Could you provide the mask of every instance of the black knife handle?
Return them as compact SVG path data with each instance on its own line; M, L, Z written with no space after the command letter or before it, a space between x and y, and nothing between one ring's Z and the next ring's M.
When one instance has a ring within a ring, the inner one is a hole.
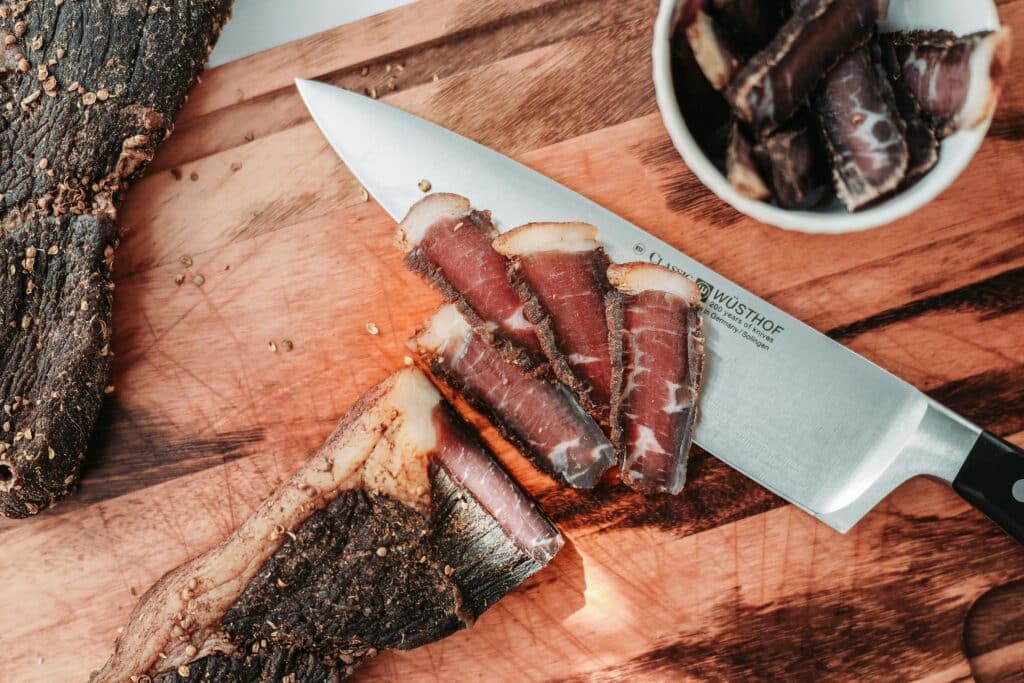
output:
M989 517L1018 542L1024 544L1024 451L986 431L979 436L953 483L954 490L966 500Z

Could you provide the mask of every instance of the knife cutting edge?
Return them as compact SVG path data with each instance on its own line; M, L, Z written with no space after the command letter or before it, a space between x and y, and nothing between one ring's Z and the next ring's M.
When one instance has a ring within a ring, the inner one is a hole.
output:
M422 195L419 182L428 178L433 190L457 193L491 209L500 229L536 221L585 221L595 225L612 261L648 260L681 271L698 282L703 298L708 353L705 384L695 442L715 457L844 534L902 482L921 474L943 480L1020 542L1024 543L1024 451L981 429L898 378L595 203L519 163L451 131L382 102L314 81L295 81L312 116L338 155L381 206L398 221Z

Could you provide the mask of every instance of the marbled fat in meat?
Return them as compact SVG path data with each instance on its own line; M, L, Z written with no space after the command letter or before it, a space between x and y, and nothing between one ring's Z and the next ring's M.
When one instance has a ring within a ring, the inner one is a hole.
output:
M889 0L807 0L797 8L769 44L751 58L735 76L724 93L737 115L749 125L758 136L767 135L784 123L803 106L826 72L854 47L862 43L870 36L878 21L886 17Z
M884 39L876 41L871 47L876 60L884 67L889 78L898 111L906 126L906 136L909 154L909 159L906 177L902 186L907 186L926 174L936 165L939 159L939 145L937 137L930 124L926 121L920 106L904 80L896 53L890 41Z
M909 152L905 134L905 124L898 111L892 89L884 68L872 62L870 48L865 46L844 57L825 79L815 97L814 107L821 121L824 137L833 157L833 174L837 192L849 211L855 211L897 189L905 178L909 161Z
M417 333L409 345L428 362L433 372L455 389L472 405L486 415L501 432L542 470L575 488L592 488L615 461L614 450L596 422L587 414L563 385L528 376L521 369L505 360L495 349L477 334L455 306L448 304L438 310Z
M703 368L704 346L699 310L700 293L695 283L679 273L646 262L610 266L608 278L615 289L609 298L609 326L621 342L614 347L623 359L613 381L612 420L616 443L622 452L620 472L623 481L636 490L646 493L679 493L685 484L686 462L691 443Z
M882 39L889 41L895 51L904 82L917 101L929 122L941 139L960 129L969 129L985 122L994 112L1002 86L1011 50L1010 32L1007 27L991 32L981 32L959 38L946 31L920 31L886 34Z
M488 212L472 211L468 199L455 195L439 193L430 195L414 205L399 227L396 244L407 253L406 262L410 268L424 276L449 301L456 303L468 317L476 330L492 340L504 356L530 370L542 364L543 352L534 324L527 319L522 301L508 279L508 261L493 249L491 242L497 234Z
M512 277L532 319L536 320L542 343L558 379L572 389L583 406L602 424L607 423L610 397L611 367L604 299L610 287L605 276L610 261L597 241L597 228L586 223L533 223L516 228L499 236L494 243L495 248L510 259Z

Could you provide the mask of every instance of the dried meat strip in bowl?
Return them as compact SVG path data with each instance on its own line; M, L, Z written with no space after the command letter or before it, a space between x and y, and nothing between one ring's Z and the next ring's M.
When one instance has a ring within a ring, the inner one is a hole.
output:
M699 10L689 24L683 29L697 63L710 84L718 91L726 87L740 66L740 58L721 26L707 13Z
M748 198L760 201L766 201L772 198L772 192L766 183L755 159L753 147L737 121L733 121L730 130L729 142L726 153L726 177L730 184L739 192Z
M612 415L614 441L622 449L621 478L632 488L645 493L679 493L685 482L686 462L691 443L703 368L704 346L700 314L700 293L696 284L685 276L663 267L645 263L613 264L608 271L608 278L614 288L608 299L609 326L612 332L614 360Z
M789 209L804 209L820 203L828 193L824 191L830 186L830 165L813 118L800 112L790 122L761 141L755 150L755 158L760 160L760 166L766 171L765 176L770 180L775 199L781 207Z
M909 154L907 173L903 185L907 186L925 175L939 162L939 143L934 131L926 120L917 100L905 83L895 50L890 41L882 39L876 42L872 49L877 51L876 59L886 69L900 115L906 126L906 136Z
M838 195L850 211L855 211L898 189L906 176L909 160L905 123L899 113L888 76L883 67L872 61L870 46L864 46L845 56L826 77L815 96L814 107L821 121L824 137L833 157L833 174Z
M753 54L768 44L780 29L790 13L787 0L708 0L707 10L729 33L734 44L745 54Z
M975 33L960 38L946 31L917 31L887 34L882 38L891 44L902 73L902 79L917 101L938 136L942 138L962 129L970 129L987 121L994 112L1002 86L1011 50L1010 30L1005 27L995 31Z
M616 463L614 449L599 426L583 409L564 385L527 375L518 366L509 362L477 332L453 304L442 307L425 323L410 342L410 346L428 362L433 372L461 394L472 406L484 413L503 435L541 469L574 488L586 489L595 486L603 473Z
M406 254L406 263L411 269L420 274L449 301L455 303L470 320L476 330L491 340L506 358L528 370L544 367L543 352L535 325L527 319L519 295L508 280L508 261L492 247L492 240L498 235L488 212L472 210L469 199L453 194L434 193L417 202L400 224L395 242Z
M501 234L494 241L494 248L511 260L510 275L527 307L529 317L536 321L544 348L557 378L572 390L586 410L603 425L608 423L611 385L611 367L604 299L610 288L606 275L609 259L597 240L597 227L584 223L531 223Z
M353 406L327 441L294 476L284 483L226 541L166 574L140 600L105 666L90 679L94 683L198 681L329 681L347 677L363 660L385 649L410 649L437 640L471 624L477 616L549 562L564 544L561 535L504 471L421 371L408 367L368 392Z
M737 73L724 93L736 113L759 136L767 135L784 123L805 104L825 73L853 48L867 40L875 29L876 23L886 17L889 0L807 0L798 6L774 38Z

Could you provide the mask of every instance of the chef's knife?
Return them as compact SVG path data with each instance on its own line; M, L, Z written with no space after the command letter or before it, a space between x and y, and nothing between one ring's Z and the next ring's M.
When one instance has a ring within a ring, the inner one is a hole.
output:
M423 195L418 182L429 179L433 190L465 195L478 207L491 209L501 230L532 221L585 221L595 225L612 261L646 260L685 272L699 283L703 296L708 355L696 442L719 459L841 532L847 531L890 492L912 476L927 475L946 482L1024 544L1024 452L974 425L901 380L593 202L517 162L446 129L384 103L319 82L298 80L296 84L311 114L333 148L367 190L397 221Z

